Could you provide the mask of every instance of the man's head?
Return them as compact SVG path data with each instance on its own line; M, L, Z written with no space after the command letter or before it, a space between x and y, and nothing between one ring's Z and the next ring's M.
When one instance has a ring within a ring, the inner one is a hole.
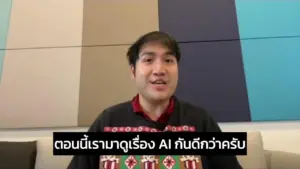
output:
M176 41L172 37L165 33L157 31L151 32L140 37L129 49L127 53L128 60L131 67L132 78L135 80L139 94L145 99L149 101L164 101L170 98L174 93L176 89L178 80L178 64L180 60L181 55L180 50Z

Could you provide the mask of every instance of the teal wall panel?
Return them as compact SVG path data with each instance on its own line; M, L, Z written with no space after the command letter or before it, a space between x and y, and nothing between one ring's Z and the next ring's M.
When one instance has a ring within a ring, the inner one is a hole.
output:
M9 27L10 13L12 2L11 0L1 0L0 3L0 24L1 22L0 31L0 49L4 49L6 45L7 35Z
M1 82L2 73L4 62L5 51L4 50L0 50L0 84Z
M300 0L283 0L279 1L269 0L236 0L236 8L238 21L238 25L241 39L248 38L272 37L289 36L300 36Z
M245 74L246 74L246 79L252 120L255 121L282 120L293 120L300 119L300 47L299 49L300 42L300 38L279 38L275 39L267 39L245 40L241 41Z
M1 81L3 65L4 60L5 52L7 37L9 26L10 14L12 2L11 0L1 0L0 3L0 24L1 22L0 31L0 83Z

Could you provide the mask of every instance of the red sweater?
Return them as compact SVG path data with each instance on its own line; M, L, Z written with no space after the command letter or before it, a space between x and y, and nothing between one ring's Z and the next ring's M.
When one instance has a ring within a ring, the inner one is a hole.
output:
M179 131L202 132L221 132L221 130L217 124L213 119L203 108L197 107L185 102L181 101L177 98L173 96L173 100L171 107L172 112L165 112L170 116L164 121L155 121L145 118L145 114L141 113L137 113L136 100L126 102L112 106L103 111L94 122L89 129L89 132L112 132L149 131ZM100 162L105 156L100 157L98 156L74 156L67 169L121 169L120 165L128 165L128 161L133 160L136 167L132 169L156 169L169 168L164 166L166 160L172 161L172 165L176 165L180 168L191 169L202 169L242 169L235 156L198 156L198 163L185 163L181 161L179 156L175 157L169 156L163 157L155 157L158 165L149 165L145 166L142 157L127 156L125 157L117 156L114 158L118 159L119 163L110 163Z

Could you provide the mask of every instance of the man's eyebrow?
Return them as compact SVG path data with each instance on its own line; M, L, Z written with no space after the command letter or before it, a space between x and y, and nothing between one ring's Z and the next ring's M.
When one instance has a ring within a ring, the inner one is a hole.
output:
M155 54L155 52L149 51L144 51L146 52L142 52L140 56L147 55L154 56ZM175 55L175 53L171 51L168 51L163 54L166 56Z
M174 55L175 53L171 51L169 51L164 54L168 55Z
M154 55L156 53L149 51L144 51L146 52L142 52L141 55L141 56L146 55Z

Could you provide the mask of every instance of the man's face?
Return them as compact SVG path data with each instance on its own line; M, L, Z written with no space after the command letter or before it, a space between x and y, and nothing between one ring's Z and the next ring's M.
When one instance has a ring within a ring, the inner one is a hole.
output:
M159 44L152 43L148 43L143 46L140 51L139 55L139 59L137 60L135 70L133 66L131 68L132 72L132 76L136 83L139 93L146 99L150 101L164 101L168 99L172 96L176 89L178 80L178 66L177 61L175 57L169 49Z

